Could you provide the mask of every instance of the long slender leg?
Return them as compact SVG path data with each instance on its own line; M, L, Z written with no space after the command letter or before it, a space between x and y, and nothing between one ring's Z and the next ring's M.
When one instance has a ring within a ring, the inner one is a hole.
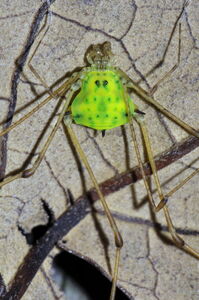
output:
M181 46L181 22L179 25L179 35L178 52L178 59L176 64L165 74L164 75L163 77L158 80L154 86L150 89L149 94L150 95L152 96L156 91L158 87L166 78L170 77L171 74L176 70L180 63ZM173 35L173 30L172 33Z
M36 112L38 111L46 104L53 99L51 95L45 99L39 104L29 112L17 121L7 128L0 132L0 136L2 136L9 132L13 129L19 125L31 116ZM70 87L79 77L79 73L74 73L74 76L73 76L67 81L62 84L54 93L57 97L61 97L62 96L67 92Z
M163 208L164 213L167 223L169 231L171 235L173 241L178 247L182 249L186 252L199 259L199 252L198 252L187 244L176 232L176 231L171 219L167 205L166 204Z
M156 205L149 187L146 176L144 171L143 164L141 158L140 152L138 146L136 135L132 119L130 122L130 124L131 134L134 145L135 150L136 154L136 155L141 172L144 183L149 199L151 205L156 211Z
M156 108L166 116L177 124L189 133L199 138L199 132L195 129L180 119L151 97L145 90L140 87L129 78L123 71L119 71L120 74L125 78L129 80L128 84L127 85L128 88L132 88L136 94L137 94L147 102Z
M32 65L31 62L37 51L49 28L49 24L46 28L46 25L48 16L46 16L45 22L39 31L38 36L43 33L36 46L28 61L28 66L32 72L34 74L47 90L50 96L44 100L38 105L34 108L28 113L20 119L7 128L0 132L0 136L4 135L10 131L23 122L39 110L53 98L56 99L65 94L72 84L79 78L79 74L78 73L74 73L68 81L63 83L59 88L54 91L52 91L45 81L39 74L36 70ZM44 32L45 27L46 29Z
M173 114L163 106L156 101L151 95L153 95L157 89L158 85L166 78L176 69L180 62L181 39L181 24L179 24L179 34L178 55L178 62L155 84L149 93L143 89L136 83L125 73L121 70L117 70L121 75L123 77L127 80L127 87L133 89L133 91L146 101L146 102L150 104L156 108L165 115L172 120L181 127L183 128L189 133L199 138L199 132L183 121ZM184 11L184 8L188 5L189 1L185 1L182 10L175 23L169 39L168 45L165 50L161 64L162 64L173 35L173 34L180 19Z
M153 157L153 155L149 138L147 130L147 128L145 125L144 120L138 117L136 119L141 129L142 134L144 139L146 149L151 168L152 168L152 172L156 185L160 201L158 205L153 207L156 212L158 211L166 204L167 200L163 194L161 188L155 164Z
M110 226L113 232L115 240L115 249L116 247L115 260L113 274L112 287L111 291L110 300L114 300L115 298L116 288L118 273L121 249L123 245L123 241L115 221L111 213L104 197L100 189L97 181L90 166L86 157L72 129L71 124L70 126L71 121L67 115L64 119L64 124L65 124L72 141L75 148L86 168L93 183L98 194L106 215L110 224Z
M156 108L165 115L172 120L181 127L183 128L189 133L199 138L199 132L183 121L173 114L163 106L156 101L152 96L155 92L156 91L159 84L166 78L171 75L172 72L176 69L180 62L181 39L181 24L179 24L179 34L178 55L178 60L176 64L153 86L150 92L148 92L143 89L136 83L125 73L121 70L118 70L122 77L126 79L127 83L127 87L131 89L148 103L155 107ZM170 43L172 36L181 17L184 11L184 8L188 5L189 1L185 1L182 10L175 23L169 39L168 45L165 50L161 64L164 60L164 58Z
M188 176L184 179L171 190L166 194L165 195L166 198L168 198L172 195L183 186L196 175L199 173L199 168L194 171Z
M35 48L29 60L28 61L28 66L31 71L34 75L42 84L47 90L47 91L52 97L56 99L57 97L56 95L51 89L46 82L31 63L32 60L36 53L38 49L41 44L41 43L49 29L49 25L46 30L44 32L38 43ZM43 32L42 31L46 28L44 26L39 33L39 34Z
M175 22L171 32L170 35L168 42L161 59L148 73L144 75L144 78L146 78L158 68L162 66L165 60L169 46L170 46L172 38L174 34L178 24L185 10L189 3L189 0L187 1L185 1L180 12ZM176 64L159 80L158 81L152 88L149 93L152 96L157 89L157 87L166 77L170 76L171 73L175 71L175 70L178 66L180 62L180 57L181 39L181 24L179 24L179 35L178 54L178 60ZM142 79L135 83L139 84L144 79Z
M19 178L25 178L33 175L40 164L56 132L61 123L65 113L68 108L69 105L74 92L75 91L71 90L68 96L65 101L64 105L56 123L46 141L38 157L35 161L32 168L24 170L15 175L7 177L4 181L0 182L0 188L4 185Z
M148 157L153 174L158 193L160 200L159 204L157 206L152 202L150 201L151 204L155 211L156 212L163 208L164 213L167 223L169 231L174 242L179 248L181 248L190 254L198 258L199 258L199 252L198 252L185 243L183 239L177 234L172 222L167 205L166 206L167 198L167 197L163 195L156 168L151 147L149 138L146 127L143 120L141 118L137 118L138 123L140 126L143 136L147 152ZM172 192L167 194L167 196L171 194L172 194L196 174L199 172L199 170L196 170L187 178L180 184L172 190ZM149 196L149 200L150 200L151 194L150 190L146 189Z
M161 186L159 180L156 168L150 143L150 141L148 133L147 128L144 122L141 118L136 118L137 122L138 122L142 132L145 143L145 144L147 151L148 157L153 174L156 184L160 200L159 204L155 207L154 207L157 212L164 206L167 201L168 197L169 197L175 193L178 190L192 178L198 173L199 173L199 169L198 169L194 171L188 176L179 183L171 190L166 194L163 197L163 194L161 190Z
M42 84L47 90L50 94L51 96L56 98L56 94L55 96L50 89L50 88L45 81L36 70L31 63L31 62L37 51L41 43L49 29L49 25L47 28L40 39L31 56L29 60L28 61L28 66L32 72L35 76L35 77L39 79L39 80ZM42 30L44 29L43 27Z
M45 22L41 28L38 33L37 38L41 35L41 36L32 53L29 59L27 64L29 68L34 75L42 84L47 90L47 91L51 97L56 99L57 97L56 93L53 92L46 82L31 63L31 62L39 48L43 40L49 29L49 23L47 26L48 16L47 14L46 17Z

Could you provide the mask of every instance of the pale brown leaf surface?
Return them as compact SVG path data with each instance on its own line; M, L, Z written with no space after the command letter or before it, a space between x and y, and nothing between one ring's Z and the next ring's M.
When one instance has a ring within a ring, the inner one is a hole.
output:
M66 73L84 65L83 61L85 52L91 44L110 40L117 63L133 79L138 80L153 68L161 59L175 21L180 12L183 1L154 1L150 4L145 1L75 1L57 0L51 7L52 14L50 28L33 60L33 64L49 86L62 77ZM167 243L158 236L153 226L145 221L152 219L148 204L138 205L146 195L142 181L107 197L108 205L117 215L116 220L124 240L119 277L119 285L125 288L135 300L154 299L191 299L196 300L198 296L198 288L197 284L198 272L196 259ZM47 223L47 216L41 205L41 199L45 200L58 218L67 207L66 192L69 188L75 199L83 193L85 185L88 190L92 185L85 170L83 177L78 169L78 162L61 127L57 133L40 167L32 178L18 180L5 186L1 191L0 270L6 284L10 282L29 248L25 239L16 227L20 225L27 233L35 226ZM196 1L191 1L182 20L182 40L181 63L175 72L159 86L154 98L194 128L198 128L199 101L198 30L198 18L199 8ZM1 77L0 103L1 119L6 118L9 104L11 82L16 59L22 53L34 16L41 5L40 1L12 1L11 5L3 0L0 5L1 43L0 47ZM95 139L93 131L76 126L75 130L86 153L97 178L101 182L137 164L131 142L128 126L124 126L128 142L125 142L124 131L118 128L107 132L103 139L99 133ZM53 99L52 102L9 134L7 166L6 173L21 167L37 141L57 102ZM94 224L93 218L90 214L66 236L67 247L93 259L108 272L104 246L99 237L99 229ZM170 199L169 206L174 223L180 230L198 230L198 204L199 190L198 179L196 177ZM133 96L140 109L146 113L146 120L153 146L154 154L159 154L187 136L185 132L166 118L159 118L156 111L138 98ZM166 183L163 190L167 191L188 174L198 165L198 148L179 161L159 172L161 182ZM47 259L22 299L55 299L60 294L55 286L49 284L51 265L51 258ZM41 84L26 66L18 84L17 109L23 108L14 118L16 120L30 110L31 106L23 107L44 90ZM149 76L141 86L147 89L152 86L177 62L178 30L174 35L164 65ZM112 233L105 217L97 213L96 217L109 242L108 255L112 264L114 252ZM187 234L182 237L191 245L197 249L199 239L197 235ZM159 223L166 224L161 211L156 218ZM52 120L45 137L56 120ZM35 153L41 149L42 140ZM96 203L96 208L101 209L100 203ZM136 217L144 221L139 223ZM126 219L121 221L123 215ZM196 159L196 163L190 166Z

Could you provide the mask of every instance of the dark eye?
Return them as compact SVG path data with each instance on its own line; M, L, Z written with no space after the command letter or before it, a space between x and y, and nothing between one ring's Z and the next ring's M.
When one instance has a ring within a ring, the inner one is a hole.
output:
M106 80L103 81L103 86L106 86L108 83L108 81Z
M95 83L99 88L100 85L100 81L98 80L96 80Z

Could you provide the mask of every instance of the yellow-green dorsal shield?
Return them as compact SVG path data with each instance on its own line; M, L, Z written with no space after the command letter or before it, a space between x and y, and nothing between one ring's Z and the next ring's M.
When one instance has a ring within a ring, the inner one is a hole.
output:
M124 88L120 78L116 71L110 70L97 70L95 71L88 71L82 80L82 85L80 91L75 98L71 106L72 117L75 123L95 129L100 130L111 129L127 123L129 122L127 103L128 103L131 114L134 115L135 113L135 106L132 100L129 96L125 88Z

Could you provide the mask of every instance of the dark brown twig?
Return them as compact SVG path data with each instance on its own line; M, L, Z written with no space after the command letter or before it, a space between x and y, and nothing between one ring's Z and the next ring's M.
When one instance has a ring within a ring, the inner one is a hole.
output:
M9 291L4 295L3 299L20 299L23 295L43 262L51 250L58 242L61 239L75 226L90 212L90 199L92 203L97 200L98 196L95 190L91 189L86 195L82 195L75 201L73 206L65 212L58 219L53 225L39 241L36 245L31 248L17 272L13 281L10 286ZM156 165L158 170L166 166L179 159L199 146L199 139L192 137L187 139L182 143L180 143L161 155L156 160ZM125 172L105 181L99 185L104 195L108 195L120 189L141 179L141 173L139 167L136 167L131 170ZM147 163L144 167L146 174L150 175L151 171Z

